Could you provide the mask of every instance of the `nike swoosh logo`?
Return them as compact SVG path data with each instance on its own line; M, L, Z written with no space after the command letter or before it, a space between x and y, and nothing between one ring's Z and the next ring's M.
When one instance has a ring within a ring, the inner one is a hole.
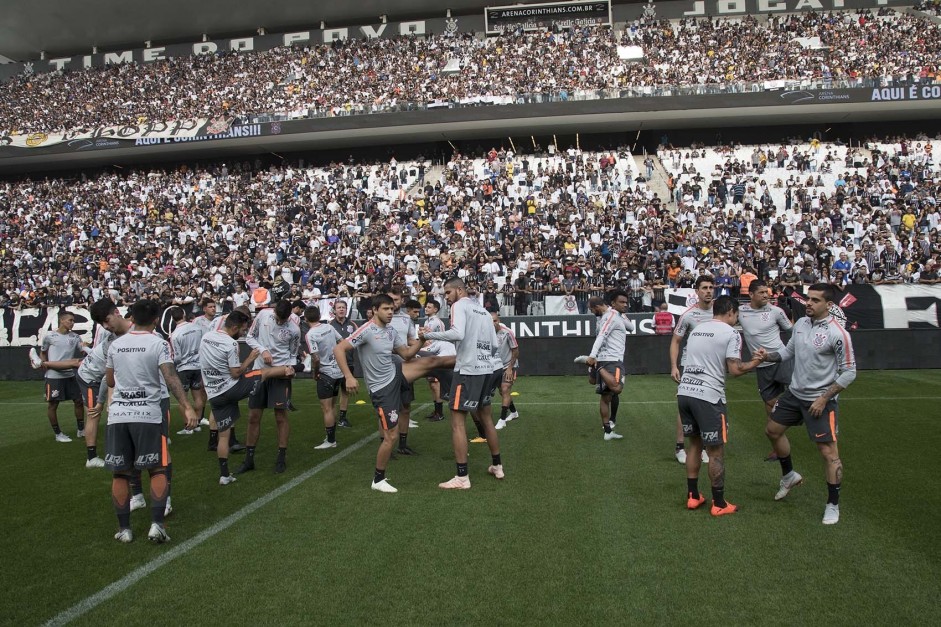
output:
M819 434L815 434L815 437L820 438L818 437L823 437L827 435L826 431L825 433Z

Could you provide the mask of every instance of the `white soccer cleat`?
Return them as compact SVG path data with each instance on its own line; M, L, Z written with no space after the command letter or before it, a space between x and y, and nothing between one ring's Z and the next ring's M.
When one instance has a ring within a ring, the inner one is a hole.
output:
M371 485L371 489L377 491L385 493L396 493L399 491L387 482L386 478L381 481L377 482L373 482Z
M168 496L166 502L164 515L165 517L170 515L173 511L171 503L171 498L172 497Z
M165 529L161 524L154 522L151 526L148 535L149 540L154 543L164 543L170 541L170 538Z
M133 541L133 534L131 528L120 529L114 536L114 539L122 543L129 543Z
M55 439L58 443L59 442L65 443L72 442L72 439L64 433L59 433L55 435Z
M181 430L177 432L176 431L177 435L183 435L185 436L192 435L197 431L194 429L189 429L185 428Z
M505 475L502 464L498 465L490 465L488 468L488 473L494 476L496 479L501 480L505 478Z
M701 459L702 463L708 463L709 461L709 457L706 451L704 449L701 453Z
M776 500L780 500L786 497L790 490L802 484L803 478L800 474L793 470L781 478L778 491L773 498Z
M209 420L204 417L200 419L199 424L201 426L210 426Z
M687 456L685 449L678 449L675 453L675 457L678 463L685 465L686 464Z
M86 461L85 466L87 469L100 468L104 468L105 464L103 459L99 457L95 457Z
M76 438L84 438L85 434L84 430L83 429L79 429L76 433Z
M232 475L226 476L220 476L219 481L219 485L224 486L232 483L237 480L236 476Z
M41 368L42 364L42 360L40 358L38 353L34 347L29 350L29 358L30 364L33 369L37 369Z
M409 420L409 428L419 428L419 423L414 420L410 419Z
M471 488L471 484L468 476L460 477L462 476L454 476L448 481L440 483L438 487L442 489L456 489L465 490Z
M130 501L130 511L132 512L136 510L146 508L147 504L143 494L133 495Z
M623 435L618 434L612 430L612 431L604 433L604 441L618 440L623 438Z
M507 416L505 420L508 422L513 420L519 418L519 413L516 411L511 411Z
M498 421L495 425L495 429L497 430L501 430L505 428L506 426L506 420L501 418Z
M324 450L338 447L336 442L329 442L325 439L322 443L314 447L315 450Z
M590 357L591 356L585 355L580 355L573 359L573 361L577 364L587 364Z
M839 505L831 504L828 503L825 508L825 511L821 522L825 525L832 525L838 523L840 518Z

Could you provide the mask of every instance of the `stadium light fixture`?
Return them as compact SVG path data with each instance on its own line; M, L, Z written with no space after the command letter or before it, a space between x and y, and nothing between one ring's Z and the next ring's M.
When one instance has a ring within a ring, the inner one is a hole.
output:
M144 42L145 48L149 49L150 47L151 49L151 42L152 41L148 40Z
M92 50L92 54L98 54L98 48L97 46L93 46Z
M202 42L208 42L209 39L207 34L205 33L203 34L202 35Z
M266 35L266 29L263 27L259 27L257 30L257 34L260 36L262 36Z
M452 17L451 13L451 9L449 7L446 11L446 16L447 18L451 18Z
M321 30L325 30L326 28L325 22L323 21L321 21L320 24L320 28Z
M381 24L387 24L387 15L384 14L379 16Z

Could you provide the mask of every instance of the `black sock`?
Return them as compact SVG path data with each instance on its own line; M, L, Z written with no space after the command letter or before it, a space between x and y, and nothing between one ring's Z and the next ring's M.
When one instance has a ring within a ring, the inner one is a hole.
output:
M439 401L435 401L437 402L434 402L434 413L437 414L441 415L443 412L443 402Z
M253 462L256 446L246 446L246 463L250 463Z
M492 465L497 466L501 465L502 464L501 460L501 456L499 453L492 455Z
M468 463L457 463L457 476L464 477L468 476Z
M167 496L169 497L172 493L172 482L173 466L172 462L167 465L167 470L166 474L167 478Z
M230 439L229 443L230 447L235 445L239 443L238 439L237 439L234 427L230 429Z
M610 419L612 422L616 422L618 409L619 405L619 395L613 395L611 399L610 408Z
M61 432L61 430L58 424L55 424L51 426L53 430L55 435L59 435Z
M347 415L347 410L340 410L339 413L339 417L341 420L346 419Z
M474 422L477 429L478 434L480 438L486 439L486 433L481 422L474 418Z
M129 481L131 492L133 496L142 495L142 486L141 477L139 473L133 473Z
M126 528L130 528L130 494L123 505L119 505L114 499L112 499L117 517L119 522L119 527L123 529Z
M788 474L793 471L792 459L790 455L783 457L779 457L778 460L781 466L782 472L782 476Z
M406 433L400 433L399 436L399 448L402 449L407 448L407 440L408 434Z
M228 458L220 458L218 459L220 471L220 476L225 477L229 476Z
M827 482L828 492L828 497L827 504L839 505L839 500L841 485L841 483L833 484Z
M278 449L277 460L282 461L284 461L286 456L286 447L279 447Z
M515 402L511 401L509 407L510 411L512 412L516 412Z
M332 443L336 442L336 426L326 427L326 434L327 442Z
M609 422L604 422L603 424L604 432L607 433L611 433L612 431L611 423Z
M383 481L385 478L385 470L381 470L377 468L374 473L374 479L373 483L377 483Z
M684 443L682 442L677 442L676 445L675 450L677 451L684 450Z
M77 428L79 431L83 431L85 427L85 423L84 419L77 419Z
M97 455L97 451L96 446L92 445L94 446L88 446L86 447L87 453L87 460L91 460L98 456Z
M727 504L724 498L724 486L722 487L712 487L712 493L713 501L714 505L723 508L727 506Z
M210 430L209 441L209 445L218 445L218 437L219 433L218 430ZM230 435L230 444L232 443L232 439Z
M694 478L687 478L687 490L690 495L698 498L700 495L698 488L698 479Z
M508 406L502 406L501 409L500 419L503 420L508 416L509 412L510 411Z

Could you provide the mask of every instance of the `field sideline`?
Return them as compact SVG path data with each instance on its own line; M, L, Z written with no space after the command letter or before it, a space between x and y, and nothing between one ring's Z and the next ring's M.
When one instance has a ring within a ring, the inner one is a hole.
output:
M387 477L401 492L388 496L368 490L375 454L375 422L369 405L350 406L354 429L338 431L339 449L313 452L324 435L311 381L297 382L287 474L274 476L274 420L265 416L255 471L222 488L214 455L205 451L207 433L173 437L174 483L169 545L153 546L146 541L149 511L131 516L136 539L131 545L116 544L107 471L84 469L84 445L54 443L45 415L41 382L0 383L0 465L4 478L0 540L2 555L0 625L38 625L59 617L58 624L149 626L169 618L184 624L577 624L603 623L792 624L934 624L941 577L941 550L935 540L941 494L929 486L941 436L935 428L941 383L938 370L863 372L841 399L841 456L846 468L839 525L825 528L820 522L826 495L822 464L802 428L790 430L795 465L806 483L781 502L772 501L780 475L779 464L762 462L770 447L763 434L764 415L750 375L729 384L730 428L726 495L742 511L722 519L684 509L685 473L672 457L676 386L665 376L630 377L617 420L624 441L603 442L594 392L582 377L527 377L517 381L519 418L500 433L507 478L502 484L487 475L488 447L471 444L471 491L445 494L435 484L454 475L448 423L426 423L428 386L417 384L420 428L411 431L408 442L422 455L391 462ZM71 406L61 406L58 417L65 433L75 436ZM708 494L708 477L704 468L699 488ZM95 594L116 583L111 596Z

